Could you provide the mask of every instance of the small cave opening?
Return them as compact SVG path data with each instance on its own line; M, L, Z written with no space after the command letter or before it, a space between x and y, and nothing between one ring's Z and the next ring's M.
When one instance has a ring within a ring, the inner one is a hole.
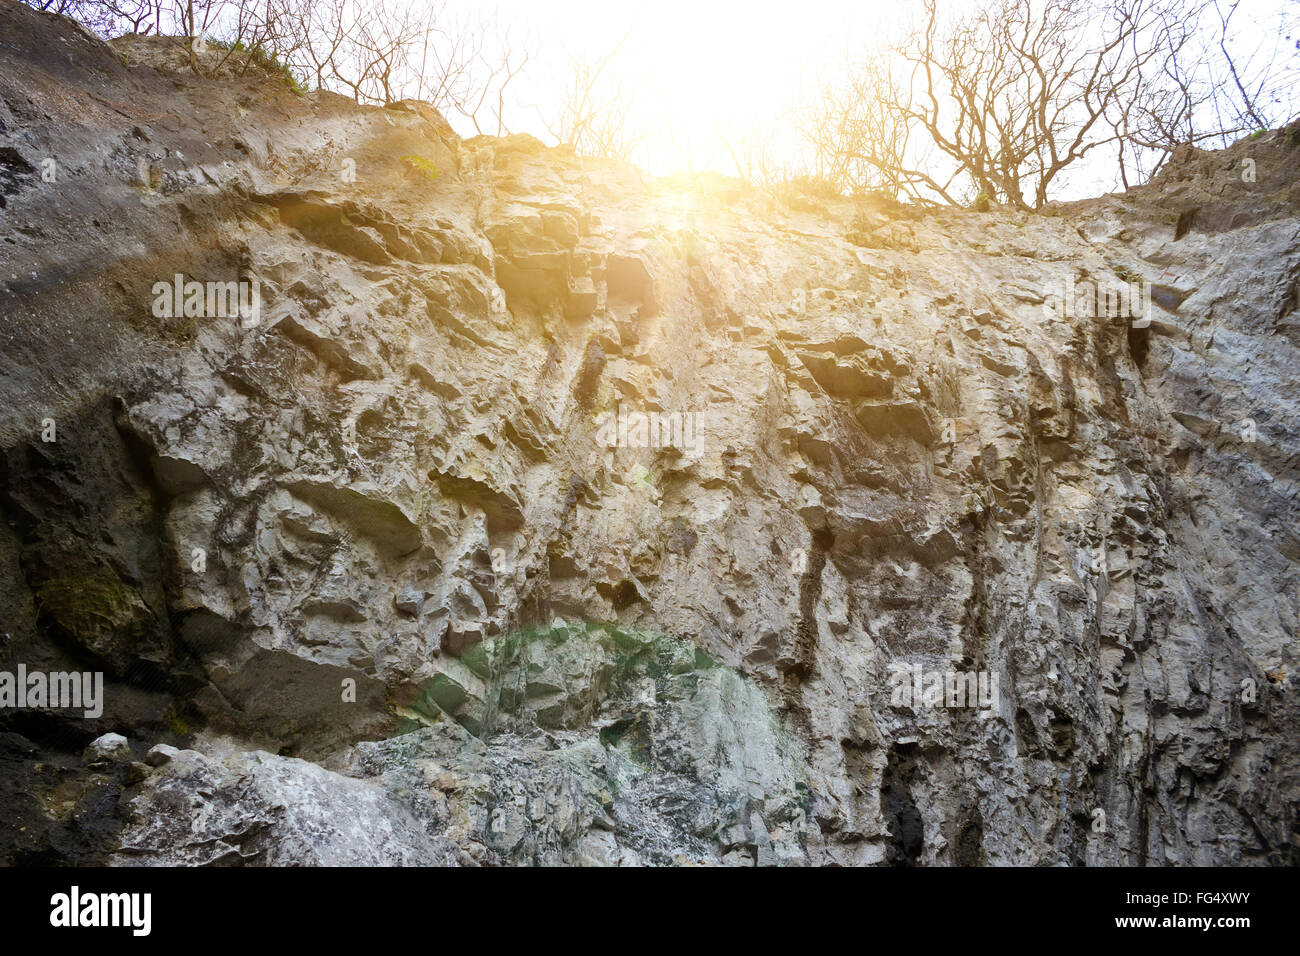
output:
M924 844L924 823L912 794L912 784L916 774L915 745L897 744L891 749L884 773L881 791L882 814L890 832L885 861L893 866L914 866L919 863Z
M985 866L984 841L984 826L981 811L977 806L963 813L962 822L954 844L954 865L965 867Z
M1015 715L1015 725L1019 746L1018 750L1021 755L1031 755L1039 752L1041 748L1033 719L1025 708L1019 707Z
M1130 325L1127 331L1127 338L1129 354L1139 372L1144 370L1149 353L1150 341L1150 327L1135 327Z
M818 635L815 608L821 597L823 585L822 576L828 553L834 546L835 540L833 532L825 528L813 531L811 547L806 557L806 563L799 581L799 618L796 627L793 661L783 669L797 680L803 680L811 674L815 664Z

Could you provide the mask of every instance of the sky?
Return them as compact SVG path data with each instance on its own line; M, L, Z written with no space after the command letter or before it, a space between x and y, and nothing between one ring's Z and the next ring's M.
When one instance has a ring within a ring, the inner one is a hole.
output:
M378 0L393 14L399 8L432 9L445 36L486 43L489 61L500 63L503 57L490 49L507 35L511 66L517 66L525 49L532 59L508 84L503 115L506 132L527 132L555 144L555 125L574 75L573 62L595 64L617 51L603 71L601 96L616 88L625 92L626 109L619 111L640 143L630 158L653 175L710 170L732 175L739 171L728 148L760 143L777 164L798 173L808 157L798 126L809 116L819 87L839 85L855 65L900 39L922 13L922 0ZM1271 60L1288 65L1290 102L1269 119L1283 122L1300 102L1300 0L1171 0L1185 10L1207 3L1236 10L1229 46L1240 69L1249 79L1252 66ZM1054 199L1095 195L1120 186L1118 163L1098 150L1072 169ZM498 131L494 117L479 109L478 125L455 110L453 95L437 102L461 135ZM938 0L942 16L958 14L989 0ZM950 171L913 156L912 161L943 181ZM421 95L412 73L397 95ZM310 83L310 70L291 52L291 61ZM474 99L483 86L468 89L457 83L459 93ZM183 12L186 0L172 0L164 9ZM350 8L370 5L366 0L345 0ZM1091 9L1106 0L1079 0ZM1014 0L1037 5L1047 0Z
M549 139L541 115L553 116L569 71L569 56L595 61L619 46L607 74L630 91L629 124L647 134L634 159L654 174L703 169L735 172L722 140L747 136L770 137L778 154L796 155L795 108L823 82L841 75L847 64L903 29L919 9L919 0L526 0L444 0L454 9L495 9L499 23L508 24L517 43L524 37L540 54L512 87L507 119L510 129ZM1293 46L1300 35L1300 0L1243 0L1235 19L1238 53L1277 48L1294 63L1300 63ZM1113 169L1098 163L1076 175L1069 191L1092 196L1119 186ZM954 11L971 0L941 0L941 9ZM449 117L462 132L474 132L461 118Z
M520 107L513 117L519 130L539 133L535 109L530 123L529 104L542 109L557 96L568 65L567 55L596 61L617 46L619 55L610 68L632 95L634 125L652 131L637 161L661 173L688 166L713 167L726 160L718 139L729 132L759 129L779 135L782 115L834 65L840 63L856 48L868 45L909 6L908 0L748 0L657 0L643 3L626 0L501 0L496 5L500 20L535 38L543 54L516 94Z
M555 144L555 124L573 77L573 62L595 64L617 50L603 72L602 88L625 90L627 128L640 136L632 160L653 175L710 170L730 175L739 172L727 147L761 142L778 164L798 172L807 155L799 130L820 87L840 82L858 62L900 38L921 13L921 0L382 0L387 5L434 8L448 35L487 40L489 48L507 32L514 66L525 48L532 57L524 70L509 81L503 114L506 132L527 132ZM1230 45L1239 67L1249 76L1251 65L1272 59L1289 66L1293 100L1272 118L1281 122L1300 101L1300 0L1181 0L1185 8L1205 2L1237 8ZM1072 170L1054 199L1096 195L1119 186L1118 164L1098 151ZM443 98L438 102L457 131L466 136L497 130L495 119L481 110L478 127ZM938 0L942 14L957 14L985 0ZM947 172L915 158L913 162L943 180ZM399 95L419 95L413 83L399 89ZM184 0L174 0L176 10L184 10ZM482 25L492 17L496 28Z

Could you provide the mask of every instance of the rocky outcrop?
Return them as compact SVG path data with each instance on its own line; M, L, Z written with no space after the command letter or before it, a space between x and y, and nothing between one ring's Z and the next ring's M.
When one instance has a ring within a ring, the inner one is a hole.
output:
M332 94L299 95L264 73L198 78L175 69L161 39L98 44L64 20L0 4L0 186L3 208L0 506L1 669L105 672L102 716L32 708L0 710L1 845L9 862L189 863L1294 864L1298 786L1294 656L1300 594L1297 486L1300 240L1297 128L1175 159L1151 185L1038 214L917 209L873 200L789 200L733 183L650 181L626 165L584 161L525 136L462 141L423 103L364 109ZM1133 315L1087 305L1138 288Z

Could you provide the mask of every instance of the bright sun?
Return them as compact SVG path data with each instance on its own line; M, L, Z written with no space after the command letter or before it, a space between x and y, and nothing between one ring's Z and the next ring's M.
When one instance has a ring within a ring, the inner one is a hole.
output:
M545 65L562 76L567 62L563 49L577 59L599 60L623 41L619 57L610 64L610 79L630 90L628 124L646 135L637 162L655 172L727 166L725 141L766 140L791 140L793 129L785 115L804 89L810 89L856 50L860 52L908 10L911 0L806 0L793 6L786 0L657 0L653 3L616 0L504 0L499 6L502 18L530 30L550 48L562 46ZM521 102L556 95L543 79L516 93Z

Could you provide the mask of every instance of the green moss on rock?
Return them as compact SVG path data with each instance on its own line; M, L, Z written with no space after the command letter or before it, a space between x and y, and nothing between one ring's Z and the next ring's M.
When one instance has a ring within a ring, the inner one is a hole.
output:
M48 580L37 589L36 594L40 609L56 626L92 654L119 664L125 663L135 639L152 618L152 613L136 591L124 583L111 568L98 566L88 570L83 568L65 571Z

